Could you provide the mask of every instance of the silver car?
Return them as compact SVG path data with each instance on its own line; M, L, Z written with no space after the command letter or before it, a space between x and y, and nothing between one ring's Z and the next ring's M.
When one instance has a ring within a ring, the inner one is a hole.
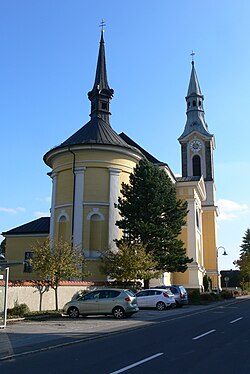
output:
M70 315L68 316L72 318L76 318L80 315L86 316L89 315L113 315L115 318L120 319L124 317L129 317L133 314L139 311L137 300L135 296L130 290L124 289L115 289L108 288L95 290L77 298L66 303L63 308L63 314Z

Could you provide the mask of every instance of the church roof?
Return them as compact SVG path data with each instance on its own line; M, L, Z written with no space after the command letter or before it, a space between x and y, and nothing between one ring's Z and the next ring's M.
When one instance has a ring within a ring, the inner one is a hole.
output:
M188 96L197 95L202 96L202 95L198 79L194 65L194 63L192 60L192 67L190 79L187 95L188 98Z
M194 132L199 133L204 136L211 139L214 136L208 131L208 126L205 120L205 115L203 107L203 102L204 98L201 91L199 83L194 64L194 61L192 61L192 67L188 90L186 98L187 104L187 118L184 130L178 140L181 141L185 141L185 138L190 134Z
M135 148L129 144L114 131L110 125L109 116L110 118L109 104L114 92L108 85L105 52L103 32L102 28L97 64L95 79L92 90L88 93L88 97L91 102L91 108L90 121L87 123L62 143L45 154L44 161L46 162L48 153L54 150L69 146L93 144L117 146L131 149Z
M35 220L22 225L14 228L8 231L1 233L5 236L10 235L14 235L33 234L49 234L50 222L50 217L42 217Z
M135 142L123 132L118 135L126 142L126 143L140 150L142 153L147 159L149 161L155 164L162 164L162 162L157 159L152 155Z
M90 144L94 144L113 145L131 148L102 118L98 117L94 117L86 124L75 133L62 143L59 147L62 147L71 145Z
M176 177L177 182L189 182L194 181L198 181L202 178L199 176L190 176L186 177Z

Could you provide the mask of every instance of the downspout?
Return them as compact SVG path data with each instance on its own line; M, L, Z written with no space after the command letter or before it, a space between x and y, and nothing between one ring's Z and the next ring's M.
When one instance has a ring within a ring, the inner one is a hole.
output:
M73 154L73 164L72 168L73 176L73 189L72 208L72 219L71 236L71 246L73 246L74 227L74 222L75 204L75 184L76 186L75 179L76 181L75 168L76 162L75 158L75 154L68 146L68 151Z

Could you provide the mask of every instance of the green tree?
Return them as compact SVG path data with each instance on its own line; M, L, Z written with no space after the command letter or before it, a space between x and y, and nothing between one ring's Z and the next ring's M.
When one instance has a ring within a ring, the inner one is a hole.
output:
M247 284L249 289L250 287L250 252L248 253L243 254L240 259L234 262L235 265L240 268L240 273L241 283L243 286Z
M245 234L242 239L242 244L239 246L241 247L240 254L240 258L244 257L244 255L250 253L250 229L248 228L245 233Z
M55 242L50 245L49 239L42 244L33 247L34 257L31 261L33 268L37 273L40 278L46 280L45 283L55 291L55 302L56 310L58 310L58 288L60 281L72 278L79 278L89 275L85 270L85 260L80 249L71 245L70 243L62 241Z
M133 242L141 243L145 248L147 253L151 253L157 264L157 270L172 272L184 272L187 268L187 264L193 261L187 257L183 243L178 237L184 224L187 213L187 203L181 201L176 198L176 191L174 186L165 171L145 160L141 160L130 175L129 184L122 183L121 195L116 206L119 210L121 219L115 223L123 231L123 235L121 239L116 241L118 248L123 242L135 243Z
M234 261L234 264L239 268L240 272L241 283L244 285L248 283L248 287L250 287L250 229L248 228L245 233L242 239L242 243L240 246L241 248L240 253L240 257L238 260Z
M102 262L100 266L101 271L106 275L120 282L128 283L131 282L135 284L138 279L150 279L156 277L159 273L155 270L157 267L157 262L153 260L151 253L146 253L145 249L141 244L124 242L120 244L120 245L117 251L115 252L110 249L105 252L102 256Z
M0 254L3 254L5 257L6 243L6 238L1 242L0 247Z

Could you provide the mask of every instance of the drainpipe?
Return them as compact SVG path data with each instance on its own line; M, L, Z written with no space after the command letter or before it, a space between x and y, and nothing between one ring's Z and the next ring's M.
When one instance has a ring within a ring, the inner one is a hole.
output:
M72 205L73 203L72 210L72 219L71 236L71 245L73 246L74 227L74 222L75 204L75 184L76 186L75 179L76 181L75 168L76 162L75 158L75 154L68 146L68 150L73 156L73 164L72 168L73 176L73 194Z

